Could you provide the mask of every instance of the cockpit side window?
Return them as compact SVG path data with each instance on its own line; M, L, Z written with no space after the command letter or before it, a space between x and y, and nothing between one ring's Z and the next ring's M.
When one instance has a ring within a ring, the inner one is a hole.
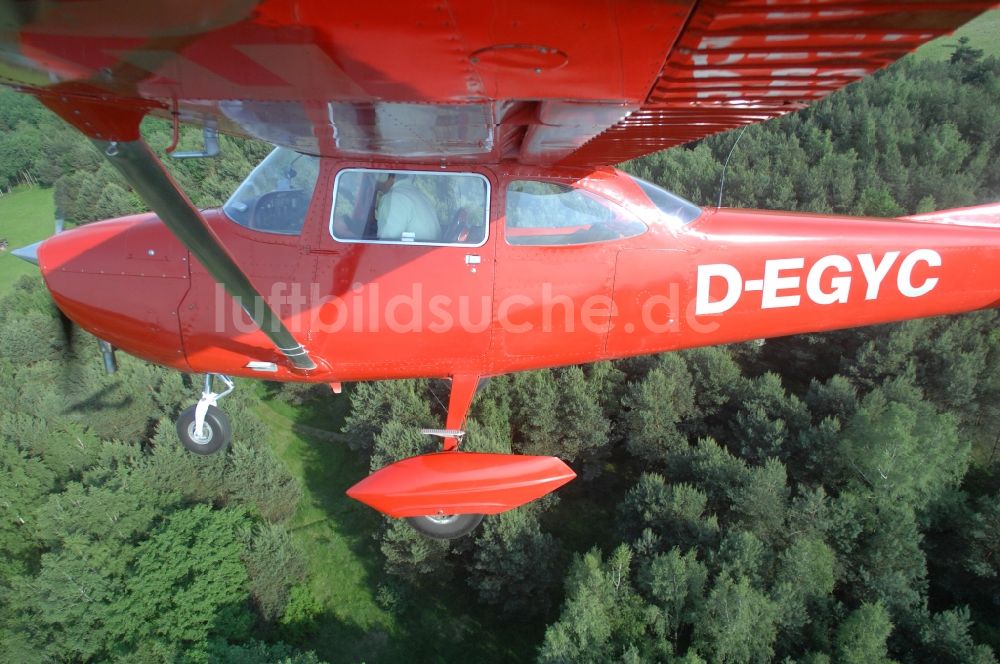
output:
M340 242L352 242L446 246L451 245L479 246L485 243L488 235L489 181L478 173L360 169L350 168L339 171L334 184L334 202L331 217L331 235Z
M300 235L318 178L320 161L317 157L302 154L280 147L270 153L254 170L224 205L223 209L227 216L244 227L263 232L288 235Z
M627 210L610 201L583 190L552 182L528 180L516 180L508 185L506 200L506 239L509 244L535 246L572 245L631 238L648 230L644 223Z

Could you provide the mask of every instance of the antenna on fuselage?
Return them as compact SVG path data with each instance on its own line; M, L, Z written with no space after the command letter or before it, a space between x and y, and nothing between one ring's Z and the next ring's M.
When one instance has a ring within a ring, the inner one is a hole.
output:
M735 151L736 147L742 138L747 128L745 124L734 142L724 163L721 175L717 209L722 207L723 194L726 172L730 160Z

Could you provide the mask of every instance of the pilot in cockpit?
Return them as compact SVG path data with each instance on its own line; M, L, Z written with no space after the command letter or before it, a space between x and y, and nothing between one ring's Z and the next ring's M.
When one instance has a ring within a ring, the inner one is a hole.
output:
M406 174L395 174L388 174L377 185L377 192L382 194L377 206L375 214L377 222L377 237L381 240L423 242L435 242L440 240L441 230L433 204L417 186L412 177Z

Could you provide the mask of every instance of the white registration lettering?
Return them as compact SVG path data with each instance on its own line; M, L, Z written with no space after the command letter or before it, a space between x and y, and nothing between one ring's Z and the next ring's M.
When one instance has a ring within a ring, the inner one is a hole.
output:
M734 267L727 264L698 265L695 315L704 315L719 314L729 310L736 304L740 297L743 283L741 273ZM711 301L710 296L712 279L717 277L724 279L726 283L726 293L722 298L716 301Z
M778 291L799 288L801 281L800 276L781 276L782 272L788 270L802 269L804 265L804 258L792 258L788 259L774 259L766 261L765 264L762 293L762 309L792 307L800 305L801 296L797 294L791 295L778 295Z
M860 267L866 282L865 300L875 300L879 297L882 285L901 255L901 251L888 251L877 262L872 253L857 254L857 266L846 256L834 254L821 257L811 265L803 278L802 271L805 266L805 258L768 259L764 261L763 278L744 280L739 269L729 264L711 264L698 266L695 314L699 316L726 313L738 303L743 293L761 292L761 309L787 308L800 306L804 293L807 300L819 305L844 304L850 301L856 266ZM942 258L937 251L930 249L917 249L907 254L899 264L896 285L902 295L912 298L923 296L933 290L939 283L939 276L925 276L919 283L915 283L914 271L921 263L933 269L942 266ZM712 300L713 284L717 294L725 287L718 299ZM714 280L722 280L724 284L714 284Z
M864 275L867 281L866 300L872 300L877 299L882 281L884 280L892 266L900 255L900 251L892 251L885 254L876 268L872 254L859 254L858 259Z
M836 303L847 303L850 291L851 280L852 264L847 258L839 255L831 255L819 259L811 268L807 276L806 291L809 298L817 304L826 305ZM835 276L830 280L831 292L823 291L822 282L824 274L830 269L836 269L841 276Z
M936 251L929 249L918 249L907 256L901 263L897 279L897 283L900 293L907 297L918 297L924 295L934 289L939 281L938 277L928 277L919 287L913 283L912 273L915 266L918 262L924 262L931 267L940 267L942 263L941 257Z

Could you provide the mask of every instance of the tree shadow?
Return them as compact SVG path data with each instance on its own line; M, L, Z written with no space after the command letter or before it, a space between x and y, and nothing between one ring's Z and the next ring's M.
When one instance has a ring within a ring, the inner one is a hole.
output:
M114 393L121 386L117 383L106 385L93 394L81 400L74 403L68 404L62 413L68 415L73 413L86 412L90 412L102 410L117 410L126 408L132 404L135 399L130 395L126 395L119 397L116 402L109 400Z
M295 644L302 649L314 651L320 659L330 662L350 661L355 662L379 661L388 641L388 635L381 629L364 629L359 626L343 621L331 611L327 610L300 621L293 621L282 625L277 634L284 641Z

